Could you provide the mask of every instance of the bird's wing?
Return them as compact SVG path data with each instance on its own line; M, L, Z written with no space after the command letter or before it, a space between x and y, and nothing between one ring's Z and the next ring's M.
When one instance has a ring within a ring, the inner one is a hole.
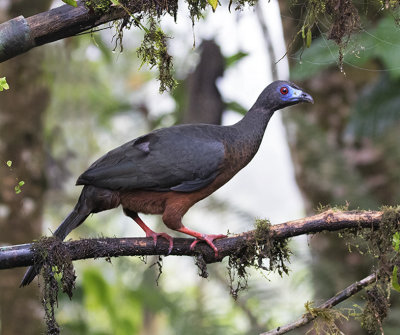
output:
M166 191L191 192L203 188L212 182L220 171L224 156L224 146L221 140L217 139L208 132L196 127L172 127L153 132L129 142L111 151L92 164L92 166L79 177L77 183L79 185L89 185L116 190L135 190L139 189L159 191Z

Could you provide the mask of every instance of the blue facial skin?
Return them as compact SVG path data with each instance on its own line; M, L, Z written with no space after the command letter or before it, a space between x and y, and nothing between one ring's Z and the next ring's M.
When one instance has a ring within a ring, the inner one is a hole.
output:
M308 94L304 92L300 89L298 89L288 85L283 85L279 87L278 88L278 92L280 96L282 101L292 102L303 101L314 103L313 98ZM282 88L286 88L289 92L285 94L282 93Z

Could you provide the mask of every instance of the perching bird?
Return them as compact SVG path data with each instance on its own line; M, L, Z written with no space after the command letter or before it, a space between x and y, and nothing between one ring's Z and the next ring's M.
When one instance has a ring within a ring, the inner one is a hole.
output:
M173 238L167 234L154 232L139 218L138 213L162 215L163 222L169 228L195 237L192 248L200 241L205 241L214 251L217 258L219 252L212 241L227 236L204 234L186 228L182 223L182 218L191 206L208 196L227 182L253 158L261 143L267 125L271 117L276 110L303 102L313 102L312 97L293 84L285 81L275 81L265 88L253 106L239 122L230 126L199 124L179 125L156 130L129 142L109 152L92 164L78 179L76 185L84 185L76 206L53 234L62 240L91 214L111 209L122 205L125 214L133 219L144 231L147 237L152 237L156 245L158 236L169 240L169 254L173 246ZM22 280L21 286L28 285L38 274L31 265Z

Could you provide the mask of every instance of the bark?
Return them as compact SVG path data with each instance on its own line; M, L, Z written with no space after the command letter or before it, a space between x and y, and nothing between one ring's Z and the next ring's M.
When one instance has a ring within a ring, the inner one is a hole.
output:
M42 213L45 187L44 168L43 129L43 114L47 106L49 98L47 87L43 82L42 71L43 50L36 50L36 52L24 55L4 63L0 65L0 76L6 76L10 87L8 91L0 92L0 215L0 244L14 244L33 239L41 234ZM24 272L22 268L4 271L0 279L0 313L1 335L30 334L39 334L43 330L40 303L38 299L38 289L33 285L27 291L23 292L16 287ZM12 2L6 14L9 18L19 14L30 15L47 9L51 1L47 0L35 1L26 0ZM20 194L16 194L14 187L22 179L25 183ZM4 163L9 160L13 162L10 168Z
M330 210L323 213L308 217L271 226L267 235L262 239L283 239L306 234L313 234L324 231L337 231L349 228L359 229L372 228L378 228L384 212L378 211L358 211L342 212ZM75 260L105 257L157 255L167 255L169 243L161 237L155 247L152 238L96 238L94 239L84 239L76 241L64 242L54 239L54 246L65 243L70 259ZM216 258L212 249L204 243L199 243L193 251L189 248L194 239L182 238L174 238L174 245L170 255L185 256L194 256L201 253L204 260L208 263L220 261L225 257L237 253L248 245L261 242L255 240L255 231L249 231L227 238L216 240L215 244L219 251L219 257ZM26 244L0 248L0 269L33 265L34 253L31 249L33 244Z
M73 36L79 33L107 22L126 17L127 13L123 8L111 7L107 13L102 13L98 11L90 10L84 6L82 2L79 2L79 6L75 8L69 5L65 5L32 16L33 7L24 15L32 15L26 18L20 15L0 25L0 62L3 62L27 51L35 47L68 37ZM22 2L20 1L15 3L16 16L22 13L17 10Z

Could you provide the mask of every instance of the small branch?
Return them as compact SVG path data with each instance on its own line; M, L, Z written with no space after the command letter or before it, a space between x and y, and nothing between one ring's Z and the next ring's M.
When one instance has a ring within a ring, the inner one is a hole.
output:
M330 210L323 213L309 217L272 226L270 230L270 235L265 238L284 239L305 234L311 234L324 231L336 231L348 228L367 228L378 227L382 217L383 211L346 211L342 212ZM166 255L168 248L168 242L161 237L155 247L151 238L96 238L65 242L73 261L74 260L93 258L127 256L156 255ZM208 263L220 261L226 256L233 254L250 243L254 242L254 230L215 241L215 244L219 251L219 259L215 258L214 251L204 243L199 243L194 251L190 250L190 245L193 239L183 238L174 238L174 246L170 255L185 256L193 256L198 252L202 253L204 260ZM33 254L31 250L32 244L23 244L23 245L0 247L0 270L10 268L33 265Z
M376 272L363 279L352 284L343 290L338 293L333 297L323 303L316 308L319 309L328 309L336 305L354 295L360 291L367 286L371 284L376 281L377 277ZM279 335L284 334L295 329L303 326L309 323L317 317L314 316L310 313L306 313L299 319L289 324L261 334L259 335Z

